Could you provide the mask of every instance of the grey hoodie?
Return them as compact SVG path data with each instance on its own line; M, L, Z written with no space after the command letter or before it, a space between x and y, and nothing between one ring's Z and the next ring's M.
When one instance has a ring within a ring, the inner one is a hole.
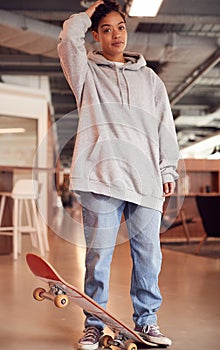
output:
M142 54L125 52L126 63L120 66L116 63L108 60L98 51L87 54L85 46L85 35L91 24L89 16L85 13L73 14L64 24L63 30L60 34L60 42L58 46L58 53L65 76L76 98L79 117L79 123L72 163L70 188L75 191L87 191L106 195L162 211L164 199L163 194L163 183L175 181L178 177L176 170L179 153L173 119L165 86L158 76L147 66Z

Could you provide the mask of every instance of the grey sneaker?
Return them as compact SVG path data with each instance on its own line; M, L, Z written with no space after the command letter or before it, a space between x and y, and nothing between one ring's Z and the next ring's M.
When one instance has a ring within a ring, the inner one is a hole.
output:
M83 337L79 340L78 345L78 349L83 350L94 350L98 348L99 346L99 340L101 336L103 333L101 330L95 327L88 327L86 328L85 328Z
M141 327L142 326L137 326L135 327L135 331L144 339L148 341L159 345L170 346L172 343L172 341L168 338L163 335L160 331L159 326L156 324L152 324L154 325L148 325Z

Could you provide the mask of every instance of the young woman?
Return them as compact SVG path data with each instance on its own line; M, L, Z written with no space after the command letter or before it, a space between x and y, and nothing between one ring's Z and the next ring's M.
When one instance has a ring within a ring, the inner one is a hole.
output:
M98 0L83 13L72 15L64 24L58 49L61 64L66 78L76 98L79 115L79 124L70 177L72 190L80 194L81 198L85 239L87 247L86 256L85 292L105 309L108 299L110 266L120 223L123 213L126 220L133 263L130 292L134 310L133 319L136 331L146 339L157 344L171 345L171 340L161 333L157 324L157 312L163 300L157 283L161 267L161 255L159 233L164 197L172 195L177 177L176 169L179 153L173 119L165 87L159 77L147 66L142 54L126 52L127 36L125 16L117 2L109 0ZM86 312L84 336L79 340L78 347L83 350L92 350L98 348L99 338L105 326L100 320ZM87 53L85 46L85 35L90 26L94 39L101 45L101 50Z

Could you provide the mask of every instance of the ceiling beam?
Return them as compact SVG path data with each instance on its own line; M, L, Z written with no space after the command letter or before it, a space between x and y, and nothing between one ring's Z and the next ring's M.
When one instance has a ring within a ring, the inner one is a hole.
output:
M155 17L129 17L126 22L127 22L127 26L128 32L135 32L139 23L146 23L151 24L149 23L162 24L211 24L213 25L220 24L220 17L219 15L213 16L209 16L187 15L168 15L162 14L164 15L158 15Z
M129 28L134 28L139 22L146 23L165 23L170 24L168 23L185 24L220 24L220 17L217 15L209 16L211 15L205 15L201 16L197 15L185 15L177 14L173 15L167 14L162 14L155 17L127 17L127 23ZM43 10L35 10L37 11L29 10L20 10L15 12L20 14L37 19L41 20L56 21L63 21L67 19L74 11L68 10L51 11Z
M20 53L22 54L14 54L10 55L6 54L0 54L0 74L3 75L11 74L22 75L47 75L51 77L63 77L63 73L61 68L60 63L58 58L50 58L38 55L31 55Z
M58 38L61 28L55 25L50 24L40 21L18 14L11 12L0 10L0 45L6 47L12 48L28 53L37 55L40 54L50 57L57 57L57 50Z
M190 95L187 94L178 101L172 108L175 109L186 110L184 109L191 110L193 114L195 114L194 110L201 111L205 111L205 114L209 113L211 109L218 109L220 105L220 102L219 97L212 95Z
M193 70L193 71L189 76L185 78L183 82L178 85L173 92L172 91L169 95L171 105L173 105L179 100L191 89L193 85L195 85L198 80L220 61L220 49L217 49L212 56L200 65L200 66Z

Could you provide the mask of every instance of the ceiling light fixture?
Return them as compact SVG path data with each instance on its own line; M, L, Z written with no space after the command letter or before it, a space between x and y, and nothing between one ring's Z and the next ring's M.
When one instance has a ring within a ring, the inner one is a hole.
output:
M94 3L96 2L93 0L83 0L81 1L80 2L81 6L85 8L88 8Z
M26 132L26 129L22 128L1 128L0 130L0 134L4 134L17 133L22 133Z
M163 0L133 0L130 6L129 15L129 16L148 17L155 17L157 14L159 10Z

